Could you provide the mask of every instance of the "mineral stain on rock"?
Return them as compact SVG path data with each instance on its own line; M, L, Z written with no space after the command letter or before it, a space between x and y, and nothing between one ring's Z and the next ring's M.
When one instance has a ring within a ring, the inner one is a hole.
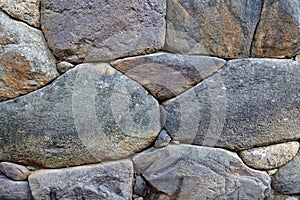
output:
M210 55L225 58L234 58L249 57L251 48L252 39L258 22L260 18L261 8L262 10L263 0L231 0L227 1L221 0L201 0L197 1L193 0L169 0L167 8L167 23L166 44L164 48L168 51L185 54L199 54Z
M55 66L55 59L48 48L42 32L29 26L24 23L15 21L0 10L0 28L1 32L0 49L0 101L10 99L28 93L46 85L59 75Z
M300 53L300 32L300 21L299 17L300 13L300 2L297 0L287 0L283 1L265 0L262 12L260 22L258 26L254 40L252 51L252 56L257 57L269 57L282 58L286 57L288 58L293 57Z

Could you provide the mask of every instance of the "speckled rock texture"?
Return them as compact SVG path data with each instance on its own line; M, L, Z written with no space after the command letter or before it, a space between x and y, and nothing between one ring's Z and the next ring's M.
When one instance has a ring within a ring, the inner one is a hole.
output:
M28 24L35 27L40 27L40 0L0 0L0 8L6 12L12 17L27 23Z
M299 148L299 143L297 142L287 142L289 143L284 143L272 145L264 147L260 147L247 150L241 152L240 155L243 160L247 165L252 167L252 168L269 170L280 167L284 165L294 158L298 152Z
M22 163L28 165L36 165L51 168L64 167L99 162L106 159L116 159L126 157L147 147L154 141L160 130L160 113L158 103L145 89L132 80L118 72L107 64L82 64L62 75L50 85L25 96L13 100L0 103L1 114L0 119L0 160Z
M38 199L43 200L65 199L152 200L261 200L300 200L300 165L299 161L300 123L300 4L297 0L91 0L0 0L0 200Z
M298 140L300 137L300 120L299 116L300 110L300 66L298 62L290 60L262 59L242 59L229 61L218 73L207 79L190 90L170 100L163 103L165 120L165 128L174 140L178 140L184 143L201 145L222 147L234 150L241 150L253 147L283 142L287 140Z

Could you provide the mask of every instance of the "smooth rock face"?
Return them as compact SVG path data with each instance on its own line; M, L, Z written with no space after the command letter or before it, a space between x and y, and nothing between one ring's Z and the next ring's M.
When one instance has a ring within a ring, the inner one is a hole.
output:
M24 180L26 180L30 173L30 171L24 166L12 163L6 162L1 162L0 165L0 171L6 176L11 179L19 181Z
M275 190L283 194L289 194L291 195L296 194L294 195L300 194L300 168L299 170L300 162L300 155L298 152L298 155L291 161L284 166L280 168L279 169L272 179L272 185Z
M65 199L65 200L82 199L96 199L119 200L126 200L131 199L133 175L133 166L131 161L124 161L114 162L97 165L84 166L61 169L49 170L42 170L33 172L29 177L29 183L34 199L37 200Z
M244 165L239 157L235 154L224 150L205 147L200 147L188 145L169 145L168 147L159 149L150 149L135 156L133 160L138 172L142 174L149 183L159 192L168 195L167 199L176 199L180 200L193 199L262 199L267 196L270 189L270 179L267 174L262 172L253 170Z
M82 64L67 72L58 78L51 84L30 94L8 101L0 103L0 160L22 163L27 165L53 168L93 163L108 159L117 159L125 157L133 153L140 151L150 145L155 139L161 129L160 120L160 112L158 102L142 87L131 79L118 72L107 64Z
M283 1L265 0L264 7L261 15L261 19L256 32L254 43L252 51L252 55L258 57L293 57L300 53L300 17L299 19L300 11L300 2L297 0L287 0Z
M25 24L11 19L7 15L0 11L0 101L4 100L28 93L45 85L51 81L59 75L57 71L56 72L55 60L47 46L46 42L41 31L33 28Z
M179 96L164 103L164 117L166 122L164 127L174 140L178 140L183 143L222 147L234 150L241 150L253 147L283 142L289 140L296 140L300 138L300 120L299 116L300 110L300 66L297 61L289 60L261 59L244 59L229 61L225 67L216 74Z
M173 97L192 87L218 70L227 62L221 59L204 56L189 56L165 53L158 53L156 54L123 59L112 62L112 66L113 66L138 82L148 89L154 97L161 101L172 98Z
M247 165L257 169L263 169L268 170L276 168L281 166L284 165L295 157L299 149L299 143L297 142L289 142L287 143L277 144L264 147L255 148L247 150L241 152L240 155L243 160Z
M29 24L35 27L39 27L40 25L40 9L39 11L40 5L40 0L0 0L0 5L1 9L8 13L11 16Z
M167 19L167 27L166 44L165 49L172 52L179 52L185 54L202 54L211 55L224 58L231 58L246 57L250 56L250 52L251 44L255 29L260 17L261 8L263 4L263 0L232 0L228 1L220 0L168 0Z
M50 47L58 58L72 63L91 62L111 60L115 58L142 54L152 52L162 48L164 44L165 34L165 23L166 1L154 0L150 2L145 0L117 1L112 0L106 1L87 1L77 0L71 1L49 0L43 0L41 8L41 18L42 28Z
M3 175L0 174L0 199L7 200L32 200L32 198L30 190L27 181L14 181L9 179Z

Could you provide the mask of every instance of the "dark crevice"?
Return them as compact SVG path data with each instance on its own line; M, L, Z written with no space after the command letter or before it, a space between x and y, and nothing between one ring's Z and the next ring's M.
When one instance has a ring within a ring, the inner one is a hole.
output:
M262 11L263 11L265 5L265 1L263 0L262 5L260 12L259 18L257 23L255 27L253 35L251 39L250 52L250 57L254 57L252 55L252 51L254 47L255 39L256 34L257 36L258 27L259 27L262 15Z
M165 21L165 32L164 43L162 48L165 49L166 45L167 37L168 23L166 22L168 22L167 18L168 8L168 0L166 0L166 6Z

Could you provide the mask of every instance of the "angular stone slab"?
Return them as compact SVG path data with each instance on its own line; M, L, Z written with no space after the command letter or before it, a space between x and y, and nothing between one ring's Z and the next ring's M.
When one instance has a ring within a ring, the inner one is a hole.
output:
M0 199L7 200L30 200L34 199L32 198L28 183L27 181L14 181L9 179L3 175L0 174Z
M284 143L272 145L264 147L260 147L247 150L240 152L240 155L243 160L247 165L257 169L262 169L269 170L280 167L280 166L284 165L295 157L299 149L299 143L297 142L287 142L289 143Z
M268 195L270 188L270 178L266 173L250 169L246 166L236 154L225 150L214 148L191 146L193 145L170 145L159 150L151 149L134 156L133 160L138 172L142 174L149 183L159 192L168 196L161 199L176 199L180 200L193 199L253 199L264 199Z
M167 13L167 32L165 49L172 52L178 52L186 54L200 54L211 55L223 58L234 58L249 57L250 53L251 45L255 30L260 17L260 13L263 5L263 0L232 0L228 1L218 0L192 0L188 1L184 0L168 0Z
M24 166L12 163L6 162L1 162L0 165L0 173L1 171L4 175L13 180L21 181L22 180L26 180L30 173L30 171Z
M117 159L126 157L147 147L153 142L161 129L160 120L160 112L158 102L141 86L128 77L123 75L107 64L81 64L58 78L51 84L41 89L24 96L8 101L0 103L0 160L21 163L32 166L39 166L53 168L93 163L108 159Z
M8 13L11 16L29 24L35 27L39 27L40 25L40 9L39 11L40 5L40 0L0 0L0 5L1 9Z
M0 101L4 100L28 93L45 85L51 81L59 75L56 69L55 60L48 48L42 32L29 26L24 23L18 22L12 19L2 12L0 10L0 89Z
M266 0L262 11L261 18L256 33L253 47L252 51L252 55L258 57L277 57L281 58L288 57L293 57L300 53L300 17L299 19L300 11L300 2L297 0L288 0L282 1Z
M280 168L279 169L273 177L272 180L272 187L277 191L283 194L295 195L299 195L300 193L300 154L298 153L296 157L291 161L284 166Z
M155 54L130 58L127 58L115 61L110 64L138 82L148 89L158 100L162 101L174 97L190 88L217 71L227 62L221 59L204 56L189 56L165 53L158 53Z
M234 150L240 150L247 149L252 147L284 142L290 140L298 140L300 137L300 120L299 116L300 110L300 66L297 61L289 60L263 59L242 59L229 61L219 72L188 91L175 98L163 103L164 109L165 123L164 127L174 140L178 140L184 143L222 147Z
M126 200L131 199L132 192L133 172L133 166L131 161L123 160L125 161L121 161L101 164L60 169L34 171L29 177L29 183L32 194L35 200L40 200L63 199L69 200L78 199L98 199L121 200Z
M121 57L143 54L155 51L162 48L164 44L165 34L165 25L166 1L154 0L150 2L146 0L118 1L87 1L77 0L71 1L49 0L43 0L41 6L41 18L42 28L50 47L56 56L61 60L73 63L105 61Z

